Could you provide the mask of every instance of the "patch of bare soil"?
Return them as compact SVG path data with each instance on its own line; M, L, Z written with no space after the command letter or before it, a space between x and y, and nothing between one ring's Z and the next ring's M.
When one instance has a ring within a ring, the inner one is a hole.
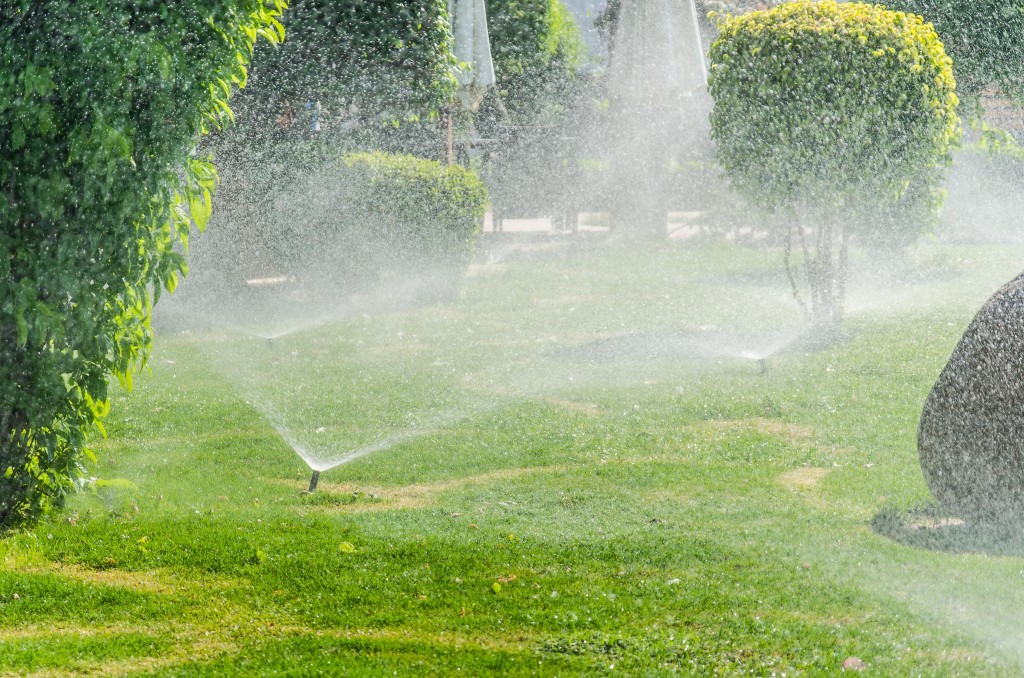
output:
M583 414L590 416L596 416L601 413L600 409L596 406L592 404L579 402L568 400L552 398L544 398L545 401L560 408Z
M829 473L829 469L817 467L801 467L781 473L778 479L779 483L792 490L806 491L814 489L825 476Z
M720 430L735 430L750 429L765 435L781 438L787 442L801 446L809 446L814 440L814 429L810 426L795 424L764 418L750 418L737 420L709 420L703 425L715 427Z

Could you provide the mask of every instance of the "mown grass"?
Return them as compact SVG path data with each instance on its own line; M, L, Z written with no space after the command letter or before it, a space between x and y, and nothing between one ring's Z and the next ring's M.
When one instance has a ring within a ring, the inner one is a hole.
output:
M147 675L499 675L830 674L855 655L876 675L1015 675L1021 672L1021 557L993 549L931 550L874 532L877 516L900 516L931 503L916 460L915 430L919 407L966 323L991 291L1018 271L1021 250L930 244L914 252L919 284L882 290L861 284L852 296L846 340L819 350L791 350L767 358L767 372L738 354L752 336L788 336L799 330L799 313L787 294L777 251L729 246L594 247L571 257L510 257L467 280L462 297L441 307L339 318L267 343L226 332L160 337L151 370L130 394L119 393L92 472L100 481L39 527L0 538L0 673ZM310 471L287 440L324 455L385 440L380 450L323 473L317 495L303 495Z

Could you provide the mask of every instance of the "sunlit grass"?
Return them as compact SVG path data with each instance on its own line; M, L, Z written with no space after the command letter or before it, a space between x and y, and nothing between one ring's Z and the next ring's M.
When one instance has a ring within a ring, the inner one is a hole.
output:
M441 307L341 318L267 342L225 333L165 336L134 393L116 395L107 440L97 440L96 485L38 528L0 539L0 674L33 672L183 675L330 674L589 674L834 673L853 655L879 675L1012 675L1020 672L1021 557L925 550L893 541L871 530L873 518L931 502L916 460L915 429L922 401L963 329L991 291L1015 273L1024 251L930 244L913 253L914 286L854 290L844 341L819 350L785 350L766 359L766 371L739 353L750 337L799 335L802 323L773 250L728 246L588 249L574 257L511 257L467 281L461 297ZM322 473L318 494L304 495L310 472L287 439L327 455L383 440L377 451Z

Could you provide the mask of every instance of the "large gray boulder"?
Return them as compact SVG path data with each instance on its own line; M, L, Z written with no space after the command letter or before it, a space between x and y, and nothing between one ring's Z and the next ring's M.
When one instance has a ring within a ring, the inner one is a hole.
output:
M918 448L924 477L935 498L949 511L964 518L990 523L1024 526L1024 278L1022 274L1004 286L989 299L970 324L925 402L918 433Z

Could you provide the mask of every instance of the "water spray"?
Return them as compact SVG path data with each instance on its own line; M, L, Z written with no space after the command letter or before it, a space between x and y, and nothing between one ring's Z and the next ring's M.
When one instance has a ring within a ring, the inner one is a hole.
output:
M758 368L759 374L766 374L768 369L767 360L771 354L759 354L751 352L743 352L741 357L755 362Z

